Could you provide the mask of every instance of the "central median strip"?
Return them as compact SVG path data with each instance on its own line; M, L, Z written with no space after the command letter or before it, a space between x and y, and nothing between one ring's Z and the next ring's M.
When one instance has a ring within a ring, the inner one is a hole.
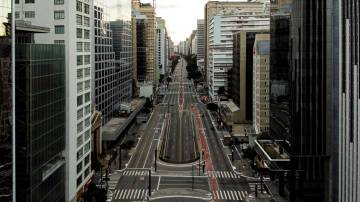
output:
M195 119L195 125L198 130L199 136L199 140L202 150L206 168L207 171L214 171L213 165L207 141L205 135L202 123L200 116L199 110L194 106L192 106L191 109L193 113L193 115ZM214 193L219 190L219 186L216 177L212 176L208 176L210 190ZM220 201L219 198L214 197L214 201Z

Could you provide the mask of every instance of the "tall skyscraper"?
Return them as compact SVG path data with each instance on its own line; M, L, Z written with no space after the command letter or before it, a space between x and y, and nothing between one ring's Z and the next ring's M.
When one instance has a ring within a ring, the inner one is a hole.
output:
M0 80L0 194L0 200L5 202L12 201L13 193L13 187L12 179L14 162L13 159L13 140L14 134L12 129L14 116L13 103L13 95L12 91L14 86L12 85L13 81L12 72L12 39L11 26L14 25L11 21L12 10L11 7L11 0L0 1L0 6L2 10L0 13Z
M16 32L16 37L20 39L16 43L16 99L16 148L18 148L16 152L16 201L58 201L60 202L65 200L65 158L64 156L65 146L65 45L43 44L33 44L29 35L28 40L24 40L29 33L34 32L38 27L26 25L24 29ZM43 33L41 29L39 33Z
M241 31L233 35L233 66L231 74L231 97L236 105L240 108L239 119L239 123L251 123L253 120L253 71L254 65L253 67L254 58L253 60L255 38L257 34L266 34L270 31L267 29L263 30L259 30Z
M115 98L118 107L122 102L129 102L132 97L133 86L132 81L132 34L131 21L129 20L130 16L127 18L121 19L114 21L110 21L110 27L112 31L113 35L113 45L115 54L116 80L116 86L114 94L115 94Z
M327 59L326 74L321 77L327 79L325 83L327 87L326 98L330 103L326 109L326 114L328 123L326 131L327 135L332 134L330 141L325 142L328 148L325 150L331 154L330 183L329 197L333 201L360 201L360 135L359 120L360 88L359 67L360 55L359 48L360 44L359 39L359 25L360 1L331 0L333 1L321 1L321 6L325 7L327 23L326 29L327 46L326 51ZM308 2L309 5L313 6L315 5ZM331 107L334 107L329 114ZM332 142L330 147L328 142Z
M117 77L115 69L115 54L113 51L113 33L110 28L108 9L104 1L97 0L94 4L94 40L93 40L95 47L94 54L95 52L95 62L93 72L93 81L92 85L93 89L94 102L96 109L102 113L102 123L104 124L109 121L112 117L113 113L118 102L115 95L117 91L116 90L117 83L118 83L116 79ZM82 50L82 42L77 43L79 50ZM79 85L83 85L80 82Z
M134 14L137 15L142 15L140 16L146 17L145 30L145 34L146 35L142 36L137 35L137 37L143 37L145 38L145 42L146 48L145 47L146 55L146 72L145 79L144 81L153 83L153 85L157 85L158 81L157 74L158 70L159 69L155 67L156 59L156 52L155 54L156 46L156 31L155 14L155 10L151 4L147 3L142 3L138 0L132 0L132 9ZM136 56L139 57L139 55Z
M133 64L137 64L133 67L133 76L135 76L136 81L141 82L145 82L147 77L147 54L146 31L147 17L143 15L137 15L133 17L133 45L132 47L133 51L133 55L137 55L136 56L135 60Z
M269 15L264 13L262 8L256 11L252 9L250 12L244 8L242 12L240 12L236 15L215 15L210 22L209 36L208 65L207 79L209 88L209 94L212 99L216 100L218 96L218 91L220 87L225 88L225 94L229 96L229 84L228 73L233 67L233 33L243 30L262 30L269 29L270 20Z
M167 64L167 57L166 50L167 52L166 41L166 29L165 20L159 17L157 17L156 20L156 35L157 33L156 40L156 67L158 68L160 75L160 79L163 78L164 78L166 72Z
M269 78L270 56L270 34L257 34L255 37L253 59L253 119L253 123L256 135L257 134L267 133L269 129Z
M46 0L31 1L23 0L18 0L15 6L17 19L28 21L29 23L50 28L49 34L35 34L35 43L59 43L65 45L65 71L66 85L65 98L66 113L65 124L66 128L65 157L66 166L65 179L65 195L66 193L65 201L69 201L76 200L84 191L85 187L93 175L90 164L91 154L91 126L90 122L91 116L91 69L93 53L90 45L93 35L93 10L94 6L92 0L71 0L67 1L61 0L50 1Z
M263 2L246 2L234 1L236 2L228 1L210 1L206 3L205 8L204 14L205 38L205 75L206 73L205 77L207 80L210 76L207 76L209 64L208 57L209 59L210 41L210 32L209 32L211 27L210 22L214 16L219 15L235 15L242 12L246 11L250 13L254 11L255 12L259 12L259 9L260 10L266 13L268 9L267 8L264 4Z
M203 71L204 67L205 53L205 33L204 20L202 19L198 19L197 22L197 46L196 44L197 50L196 49L197 59L197 64L202 71Z

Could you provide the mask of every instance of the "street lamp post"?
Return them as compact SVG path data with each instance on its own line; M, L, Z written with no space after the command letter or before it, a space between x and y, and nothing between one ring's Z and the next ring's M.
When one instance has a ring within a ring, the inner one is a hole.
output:
M157 170L157 147L155 150L155 158L154 156L155 160L155 173Z
M118 147L119 153L119 168L121 171L122 163L122 156L121 147Z
M194 188L194 165L192 165L192 191Z
M149 169L149 184L148 188L149 196L151 196L151 169Z

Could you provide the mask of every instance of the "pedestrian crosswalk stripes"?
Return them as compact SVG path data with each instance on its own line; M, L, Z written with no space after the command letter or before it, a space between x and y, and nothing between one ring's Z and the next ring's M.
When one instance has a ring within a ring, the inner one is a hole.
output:
M148 189L118 189L113 192L113 200L138 200L145 199L148 194ZM155 191L154 189L153 191Z
M237 201L241 200L245 200L246 196L248 195L247 191L243 191L227 190L215 190L217 191L213 191L213 198L216 200L233 200Z
M209 177L222 178L239 178L241 177L233 172L229 171L209 171L208 173Z
M126 170L128 171L124 171L122 175L125 176L146 176L148 175L148 171L144 170Z

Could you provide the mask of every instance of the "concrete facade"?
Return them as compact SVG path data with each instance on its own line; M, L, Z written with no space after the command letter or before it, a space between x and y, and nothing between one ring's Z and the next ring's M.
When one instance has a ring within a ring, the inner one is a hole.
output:
M47 34L37 34L34 38L36 43L56 43L65 44L65 54L66 102L66 117L65 122L66 126L65 161L66 161L65 184L66 201L76 201L77 197L84 191L84 187L89 181L93 174L90 163L91 155L91 126L90 122L91 114L91 78L92 62L93 53L90 45L93 35L93 0L83 0L55 1L41 0L30 3L21 0L15 5L15 9L18 14L18 18L40 26L49 27L51 31ZM25 16L25 11L34 11L33 15ZM80 42L82 45L82 52L80 48Z
M270 86L269 82L270 52L270 34L256 34L254 45L253 66L253 123L256 135L257 134L267 133L269 130L269 86Z

